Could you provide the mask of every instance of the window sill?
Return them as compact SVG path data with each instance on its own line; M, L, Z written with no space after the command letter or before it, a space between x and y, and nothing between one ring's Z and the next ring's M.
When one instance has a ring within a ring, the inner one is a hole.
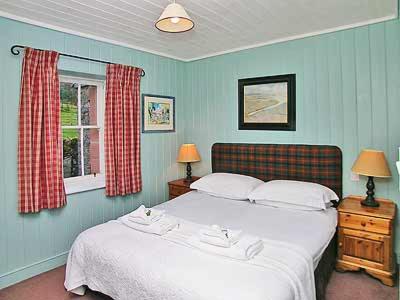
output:
M67 196L68 195L98 189L105 188L105 177L103 174L99 174L95 177L92 175L85 176L74 178L70 178L64 179L64 183Z

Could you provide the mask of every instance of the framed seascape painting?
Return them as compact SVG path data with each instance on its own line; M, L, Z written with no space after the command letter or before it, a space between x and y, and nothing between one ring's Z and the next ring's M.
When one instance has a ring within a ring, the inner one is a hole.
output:
M277 130L296 131L296 99L295 74L282 75L264 77L241 79L238 80L239 119L239 130Z
M175 132L175 97L147 94L142 94L142 133L169 132Z

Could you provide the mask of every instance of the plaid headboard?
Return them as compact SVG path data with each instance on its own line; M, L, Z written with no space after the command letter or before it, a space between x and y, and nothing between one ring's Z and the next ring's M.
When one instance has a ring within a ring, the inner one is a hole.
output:
M341 149L335 146L314 145L278 144L241 144L217 143L212 146L212 172L217 172L234 173L252 176L265 181L276 180L297 180L318 183L326 186L332 189L342 200L342 154Z

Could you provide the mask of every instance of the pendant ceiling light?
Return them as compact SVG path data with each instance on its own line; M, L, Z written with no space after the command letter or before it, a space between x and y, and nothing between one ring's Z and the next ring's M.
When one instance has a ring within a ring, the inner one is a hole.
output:
M194 27L194 23L185 10L180 4L175 3L175 1L166 7L161 15L157 21L155 25L158 30L165 32L176 33L188 31Z

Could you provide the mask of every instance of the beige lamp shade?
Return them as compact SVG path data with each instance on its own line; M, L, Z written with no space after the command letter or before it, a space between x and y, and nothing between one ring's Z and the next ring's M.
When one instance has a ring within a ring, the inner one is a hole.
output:
M195 145L196 144L183 144L180 148L177 160L179 162L187 163L188 162L197 162L201 160L200 156Z
M182 6L174 2L168 5L163 12L157 21L155 25L158 30L165 32L176 33L188 31L194 27L194 23L190 17Z
M352 168L352 172L360 175L376 177L391 177L391 173L383 151L364 149L359 155Z

